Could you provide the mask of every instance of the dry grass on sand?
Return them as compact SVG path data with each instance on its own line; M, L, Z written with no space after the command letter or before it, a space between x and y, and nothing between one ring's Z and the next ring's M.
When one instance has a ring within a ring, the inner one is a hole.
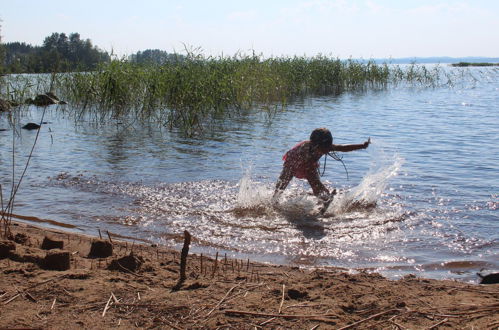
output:
M105 258L88 258L91 243L95 238L38 228L23 224L17 224L11 228L16 241L0 241L7 250L0 251L0 328L48 328L57 329L86 328L169 328L173 329L214 328L257 329L261 328L308 329L497 329L499 325L499 285L475 285L451 281L428 280L409 276L397 281L388 280L377 274L349 274L333 268L307 270L294 267L266 265L244 260L218 259L189 255L187 259L186 279L177 290L172 290L178 282L180 269L180 252L152 246L134 244L131 258L131 244L113 240L113 256ZM64 271L50 270L43 261L48 251L40 248L45 236L64 242L64 250L69 252L70 268ZM115 260L129 255L118 264Z

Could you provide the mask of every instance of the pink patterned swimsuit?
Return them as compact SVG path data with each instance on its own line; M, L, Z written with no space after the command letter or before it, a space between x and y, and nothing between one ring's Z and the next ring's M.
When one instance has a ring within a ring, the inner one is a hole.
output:
M284 167L291 171L293 176L297 178L304 179L316 174L319 167L320 166L318 161L322 155L313 155L310 150L310 143L312 142L308 141L303 141L294 146L293 148L286 152L282 158L284 162Z

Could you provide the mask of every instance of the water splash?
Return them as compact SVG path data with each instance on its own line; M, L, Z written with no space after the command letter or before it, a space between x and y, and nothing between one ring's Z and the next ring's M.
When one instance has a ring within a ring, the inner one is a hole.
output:
M376 207L377 203L385 192L389 183L391 178L397 176L403 165L404 159L396 154L387 157L384 153L379 153L374 157L369 171L362 179L360 183L343 193L336 196L334 201L330 207L336 215L341 214L355 210L364 209L368 210Z
M245 173L239 182L239 190L237 196L237 208L250 208L269 205L273 193L271 189L266 185L260 182L253 181L252 177L252 173L253 169L251 165L245 169Z
M245 171L243 176L239 182L239 188L237 196L237 206L234 212L247 216L264 214L268 215L280 213L288 218L293 218L317 216L322 204L317 198L306 191L306 184L304 180L294 180L285 191L279 193L278 197L273 199L273 188L267 183L256 181L252 178L252 166L248 166ZM325 214L327 216L337 216L355 211L369 211L375 208L378 202L386 191L390 179L397 176L405 160L396 154L387 156L381 148L374 148L371 166L369 172L364 176L359 184L338 193L335 197L333 202Z

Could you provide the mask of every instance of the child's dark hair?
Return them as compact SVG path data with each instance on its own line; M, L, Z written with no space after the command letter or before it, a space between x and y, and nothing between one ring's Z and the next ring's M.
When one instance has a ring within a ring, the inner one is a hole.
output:
M332 145L333 139L331 132L326 128L318 128L313 130L310 136L310 140L313 144L318 146L321 147L328 147Z

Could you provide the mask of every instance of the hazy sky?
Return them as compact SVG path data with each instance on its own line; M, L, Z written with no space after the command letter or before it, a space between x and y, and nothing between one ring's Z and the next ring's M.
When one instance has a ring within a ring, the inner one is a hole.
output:
M356 58L452 56L499 56L499 1L493 0L264 0L194 0L190 1L160 0L76 0L0 0L0 18L2 22L2 42L22 41L33 45L41 45L45 37L54 32L80 33L81 37L91 39L94 45L119 55L129 54L146 49L160 49L170 52L183 52L185 46L202 48L205 55L233 55L239 51L249 55L253 50L266 56L295 55L313 56L319 53L343 58L352 57Z

